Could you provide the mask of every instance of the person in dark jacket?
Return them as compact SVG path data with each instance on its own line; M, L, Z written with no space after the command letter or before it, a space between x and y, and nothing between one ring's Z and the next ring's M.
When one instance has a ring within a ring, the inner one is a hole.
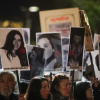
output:
M53 99L50 93L50 91L49 84L47 79L43 77L36 77L32 78L26 92L25 96L26 100L52 100Z
M16 81L16 77L14 73L10 71L0 71L0 100L25 100L24 97L24 95L22 94L18 96L13 93L15 87Z

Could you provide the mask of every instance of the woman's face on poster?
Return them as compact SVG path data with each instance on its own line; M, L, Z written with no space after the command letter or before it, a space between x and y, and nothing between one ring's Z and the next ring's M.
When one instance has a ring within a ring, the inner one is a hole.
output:
M17 33L14 37L13 43L14 49L14 50L18 50L20 48L21 44L21 38Z
M50 41L46 38L41 38L38 42L38 44L37 42L38 47L44 48L45 50L45 55L46 53L45 59L48 59L53 53L52 45L51 45Z

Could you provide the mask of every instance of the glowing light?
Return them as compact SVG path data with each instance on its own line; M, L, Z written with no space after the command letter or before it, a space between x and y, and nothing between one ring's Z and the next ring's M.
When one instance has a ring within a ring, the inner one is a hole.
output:
M31 6L33 7L29 7L29 11L32 12L37 12L39 9L39 7L35 6Z

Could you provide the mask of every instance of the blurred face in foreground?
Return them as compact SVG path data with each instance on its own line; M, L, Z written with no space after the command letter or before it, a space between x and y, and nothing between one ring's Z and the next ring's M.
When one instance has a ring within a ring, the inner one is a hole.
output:
M67 96L65 97L70 96L71 86L70 88L70 83L69 79L64 79L60 82L59 91L60 92L62 96Z
M15 84L14 80L10 74L5 74L1 76L0 79L0 94L6 97L9 97L10 95L13 91Z
M49 95L50 92L49 85L47 81L43 81L41 82L42 86L40 90L41 97L44 99L47 99Z
M86 94L87 100L92 100L93 99L92 95L93 93L92 92L92 88L91 87L86 90Z

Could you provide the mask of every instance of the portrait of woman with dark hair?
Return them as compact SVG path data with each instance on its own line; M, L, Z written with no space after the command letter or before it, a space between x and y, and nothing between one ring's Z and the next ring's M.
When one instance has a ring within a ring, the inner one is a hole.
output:
M62 62L61 46L61 42L60 33L59 34L57 33L51 33L53 34L49 33L45 34L46 33L41 34L37 33L36 35L38 36L36 37L37 39L36 43L38 47L45 48L45 70L48 71L55 71L56 69L60 69L60 67L62 71L61 63L62 65L61 60ZM58 41L59 42L60 40L60 44L59 44L55 43ZM61 59L59 62L60 57ZM57 46L55 45L57 44Z
M0 32L1 32L3 33L4 31L4 35L7 34L6 39L3 46L2 46L0 50L1 50L1 56L3 67L5 70L11 68L9 69L14 69L14 68L18 69L16 68L28 67L28 63L27 59L26 50L25 50L23 38L21 32L23 31L19 30L20 31L16 30L7 29L4 29L0 30ZM8 31L8 35L7 33Z

